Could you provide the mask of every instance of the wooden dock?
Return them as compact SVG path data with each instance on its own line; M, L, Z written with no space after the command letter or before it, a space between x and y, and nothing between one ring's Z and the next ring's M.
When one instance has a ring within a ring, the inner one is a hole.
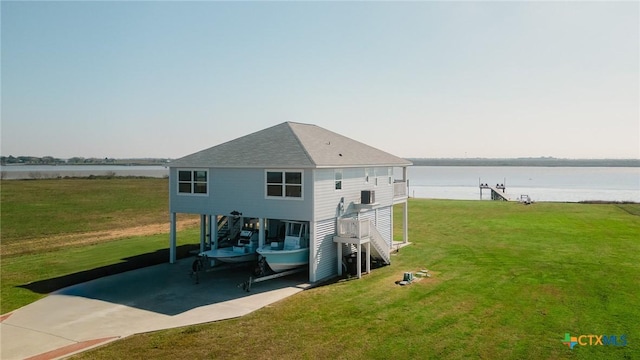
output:
M528 195L524 194L517 198L511 198L506 192L506 177L503 183L492 186L487 183L482 183L479 178L480 200L482 200L483 190L489 189L491 194L491 200L506 201L517 201L523 204L528 205L533 203L532 199Z
M491 192L491 200L508 201L513 201L505 192L506 188L504 184L497 184L494 186L487 184L480 183L479 188L480 186L480 199L482 199L483 191L485 189L489 189Z

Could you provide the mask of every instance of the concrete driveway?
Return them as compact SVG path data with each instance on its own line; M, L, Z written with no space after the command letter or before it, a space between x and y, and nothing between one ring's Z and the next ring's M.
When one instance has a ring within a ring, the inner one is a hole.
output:
M227 319L242 316L308 288L308 275L304 273L280 278L252 285L251 292L245 292L237 285L248 280L249 272L243 268L227 269L201 274L199 285L188 276L193 258L186 258L174 264L163 264L102 278L63 289L51 294L45 298L3 316L0 325L0 354L2 359L55 359L128 336L133 334Z

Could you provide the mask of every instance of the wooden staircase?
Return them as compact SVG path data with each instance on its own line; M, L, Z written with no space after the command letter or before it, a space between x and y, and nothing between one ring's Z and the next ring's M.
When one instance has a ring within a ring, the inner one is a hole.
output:
M338 219L337 234L334 238L334 242L341 243L350 244L359 246L367 243L367 242L371 244L371 256L372 256L381 260L386 264L390 264L390 247L386 242L373 223L368 219L355 219L347 218L345 219Z
M390 246L386 243L384 239L375 226L370 221L370 232L371 244L373 245L372 250L373 256L379 258L384 261L385 264L390 264Z

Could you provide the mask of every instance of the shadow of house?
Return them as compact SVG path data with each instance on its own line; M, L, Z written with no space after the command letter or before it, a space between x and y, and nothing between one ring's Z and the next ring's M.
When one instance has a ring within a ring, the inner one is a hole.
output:
M17 286L41 294L47 294L71 286L108 276L164 263L169 255L169 249L161 249L154 252L123 258L123 262L83 271L54 278L32 282L27 284ZM179 246L177 249L177 255L180 259L192 256L191 251L199 249L200 246L193 244Z
M161 250L151 253L124 259L122 263L19 286L40 293L52 293L56 295L83 297L126 306L170 316L178 315L203 306L212 305L242 298L249 298L254 295L288 287L298 287L308 279L308 273L302 273L261 283L252 287L251 292L244 291L239 285L248 280L253 270L252 266L242 267L219 268L211 272L200 274L199 284L190 276L192 263L189 251L198 248L190 245L179 247L179 253L183 260L173 264L167 263L168 249Z

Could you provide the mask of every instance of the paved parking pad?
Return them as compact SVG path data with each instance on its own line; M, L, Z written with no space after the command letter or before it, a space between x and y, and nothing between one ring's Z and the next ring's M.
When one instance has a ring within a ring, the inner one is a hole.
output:
M308 275L303 273L254 284L248 293L237 286L249 279L249 271L244 268L223 269L201 274L198 285L189 275L192 259L187 258L175 264L163 264L102 278L60 290L40 300L8 314L0 324L1 359L25 359L35 356L39 359L52 359L133 334L215 321L242 316L308 288Z

